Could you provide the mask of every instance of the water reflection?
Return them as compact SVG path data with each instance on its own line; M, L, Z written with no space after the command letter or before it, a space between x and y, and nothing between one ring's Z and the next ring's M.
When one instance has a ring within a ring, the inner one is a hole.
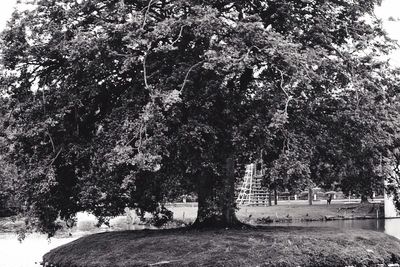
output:
M400 218L396 218L392 219L376 219L354 220L345 220L323 221L297 222L288 223L284 225L300 226L326 227L331 227L345 229L359 229L372 230L382 232L400 239ZM272 225L283 225L282 223L275 223Z
M384 232L399 239L400 239L400 218L395 218L397 219L389 219L383 220L384 226Z
M40 265L35 263L41 262L42 256L50 250L54 248L64 244L72 241L78 237L70 238L53 238L49 240L46 235L36 234L32 234L28 236L22 243L17 240L17 235L8 233L0 233L0 266L15 267L40 267Z

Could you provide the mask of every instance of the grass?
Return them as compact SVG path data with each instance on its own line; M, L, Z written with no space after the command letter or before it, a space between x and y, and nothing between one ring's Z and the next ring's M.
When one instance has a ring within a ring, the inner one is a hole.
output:
M59 267L67 267L150 266L284 266L377 266L377 264L384 264L400 262L400 241L383 233L361 230L343 230L327 228L293 227L274 227L257 227L240 230L229 229L221 230L206 230L202 231L183 229L108 232L86 236L52 250L44 256L44 261Z

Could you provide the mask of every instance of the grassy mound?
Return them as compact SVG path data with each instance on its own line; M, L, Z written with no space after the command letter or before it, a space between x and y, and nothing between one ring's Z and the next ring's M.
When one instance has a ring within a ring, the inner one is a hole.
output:
M109 232L91 235L81 238L52 250L43 257L44 261L59 267L75 267L137 266L329 266L375 266L379 264L400 262L400 241L385 234L377 232L362 230L342 230L330 228L292 227L258 227L253 229L237 230L230 229L222 230L209 230L199 231L186 229Z

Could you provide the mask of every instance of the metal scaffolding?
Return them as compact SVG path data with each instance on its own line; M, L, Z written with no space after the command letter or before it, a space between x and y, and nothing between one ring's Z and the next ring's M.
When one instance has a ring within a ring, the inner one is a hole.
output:
M269 193L267 188L262 186L262 178L263 176L262 169L258 171L255 164L246 165L246 167L244 179L242 184L240 188L239 194L236 201L238 205L268 205L268 193Z

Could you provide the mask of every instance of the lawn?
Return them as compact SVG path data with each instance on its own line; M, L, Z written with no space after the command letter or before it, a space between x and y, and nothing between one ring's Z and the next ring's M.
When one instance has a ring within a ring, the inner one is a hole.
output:
M315 266L377 266L377 264L400 262L400 241L381 233L362 230L341 230L328 228L292 227L267 227L240 229L208 230L201 231L185 229L127 231L100 233L83 237L72 242L52 250L44 256L44 261L60 267L69 267L148 266Z

